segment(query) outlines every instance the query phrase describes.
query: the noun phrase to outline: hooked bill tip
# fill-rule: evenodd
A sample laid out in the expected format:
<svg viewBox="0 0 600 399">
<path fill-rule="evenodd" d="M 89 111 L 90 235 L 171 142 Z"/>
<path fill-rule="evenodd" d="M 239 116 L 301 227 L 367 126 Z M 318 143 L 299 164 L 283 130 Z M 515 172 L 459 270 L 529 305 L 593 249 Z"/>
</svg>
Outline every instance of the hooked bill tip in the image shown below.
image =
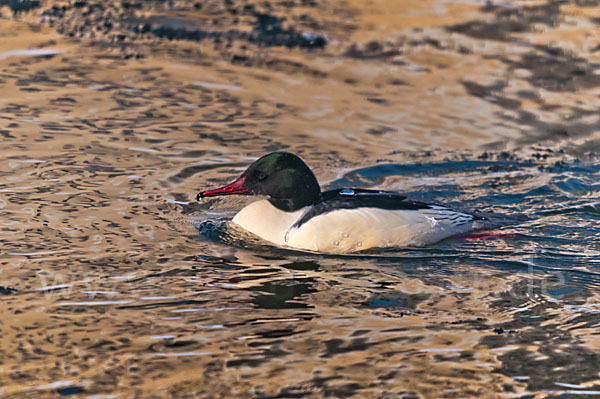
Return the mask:
<svg viewBox="0 0 600 399">
<path fill-rule="evenodd" d="M 210 190 L 208 191 L 199 192 L 196 197 L 196 200 L 199 201 L 200 201 L 205 198 L 213 196 L 212 194 L 211 196 Z"/>
</svg>

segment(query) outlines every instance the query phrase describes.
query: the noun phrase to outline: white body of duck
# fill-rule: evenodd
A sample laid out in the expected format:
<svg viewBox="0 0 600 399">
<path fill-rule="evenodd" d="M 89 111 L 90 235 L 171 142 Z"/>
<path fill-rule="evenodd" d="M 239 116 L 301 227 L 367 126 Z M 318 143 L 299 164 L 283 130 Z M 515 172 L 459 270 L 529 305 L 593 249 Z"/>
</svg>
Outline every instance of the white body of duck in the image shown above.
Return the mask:
<svg viewBox="0 0 600 399">
<path fill-rule="evenodd" d="M 448 237 L 478 228 L 478 221 L 485 221 L 485 218 L 457 211 L 441 206 L 412 201 L 398 193 L 358 189 L 344 189 L 321 192 L 317 180 L 301 159 L 291 153 L 275 152 L 256 160 L 235 182 L 219 189 L 201 192 L 197 198 L 236 194 L 253 195 L 267 195 L 269 199 L 256 201 L 245 207 L 234 216 L 232 223 L 257 236 L 275 245 L 324 253 L 350 253 L 372 248 L 419 246 L 434 243 Z"/>
<path fill-rule="evenodd" d="M 308 207 L 292 212 L 280 211 L 267 200 L 260 200 L 245 207 L 236 214 L 232 222 L 249 232 L 276 245 L 324 253 L 350 253 L 372 248 L 422 246 L 437 242 L 453 235 L 464 233 L 474 229 L 474 220 L 470 215 L 453 211 L 447 208 L 435 206 L 429 209 L 415 210 L 392 210 L 364 207 L 353 209 L 340 209 L 316 216 L 296 228 L 295 223 L 308 212 Z M 456 217 L 453 222 L 449 217 Z"/>
</svg>

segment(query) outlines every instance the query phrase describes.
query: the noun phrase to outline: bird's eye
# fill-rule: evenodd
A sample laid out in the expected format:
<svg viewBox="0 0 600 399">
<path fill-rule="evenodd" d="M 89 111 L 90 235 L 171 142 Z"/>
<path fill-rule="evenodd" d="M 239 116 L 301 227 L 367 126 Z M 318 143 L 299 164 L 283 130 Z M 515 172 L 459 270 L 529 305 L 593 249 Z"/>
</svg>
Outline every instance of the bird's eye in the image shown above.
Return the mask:
<svg viewBox="0 0 600 399">
<path fill-rule="evenodd" d="M 256 171 L 255 174 L 256 179 L 260 181 L 264 180 L 266 178 L 266 174 L 260 171 Z"/>
</svg>

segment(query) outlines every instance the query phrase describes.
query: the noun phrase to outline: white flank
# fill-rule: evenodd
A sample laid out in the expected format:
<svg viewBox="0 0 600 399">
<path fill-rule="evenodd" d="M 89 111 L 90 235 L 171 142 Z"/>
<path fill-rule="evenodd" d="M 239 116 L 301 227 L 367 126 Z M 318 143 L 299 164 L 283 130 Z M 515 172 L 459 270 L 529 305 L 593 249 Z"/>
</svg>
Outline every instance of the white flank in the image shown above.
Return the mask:
<svg viewBox="0 0 600 399">
<path fill-rule="evenodd" d="M 277 245 L 306 250 L 328 253 L 349 253 L 372 248 L 419 246 L 431 244 L 453 235 L 470 231 L 473 225 L 473 219 L 470 215 L 458 212 L 439 206 L 434 206 L 430 209 L 414 210 L 388 210 L 377 208 L 342 209 L 315 216 L 297 228 L 291 226 L 310 208 L 304 208 L 294 212 L 284 212 L 274 207 L 266 199 L 252 203 L 243 209 L 233 218 L 233 222 L 261 238 Z"/>
</svg>

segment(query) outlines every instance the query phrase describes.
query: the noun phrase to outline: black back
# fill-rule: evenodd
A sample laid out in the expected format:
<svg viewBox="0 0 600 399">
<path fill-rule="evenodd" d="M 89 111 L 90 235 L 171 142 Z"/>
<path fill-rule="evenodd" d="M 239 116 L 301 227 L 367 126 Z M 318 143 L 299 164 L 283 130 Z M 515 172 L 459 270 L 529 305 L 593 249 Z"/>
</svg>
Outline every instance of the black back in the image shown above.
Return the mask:
<svg viewBox="0 0 600 399">
<path fill-rule="evenodd" d="M 421 202 L 408 200 L 406 196 L 394 192 L 374 190 L 356 189 L 339 189 L 322 192 L 318 200 L 307 213 L 292 226 L 298 228 L 313 217 L 341 209 L 353 209 L 365 207 L 372 208 L 378 208 L 388 210 L 408 210 L 431 209 L 431 205 Z"/>
</svg>

